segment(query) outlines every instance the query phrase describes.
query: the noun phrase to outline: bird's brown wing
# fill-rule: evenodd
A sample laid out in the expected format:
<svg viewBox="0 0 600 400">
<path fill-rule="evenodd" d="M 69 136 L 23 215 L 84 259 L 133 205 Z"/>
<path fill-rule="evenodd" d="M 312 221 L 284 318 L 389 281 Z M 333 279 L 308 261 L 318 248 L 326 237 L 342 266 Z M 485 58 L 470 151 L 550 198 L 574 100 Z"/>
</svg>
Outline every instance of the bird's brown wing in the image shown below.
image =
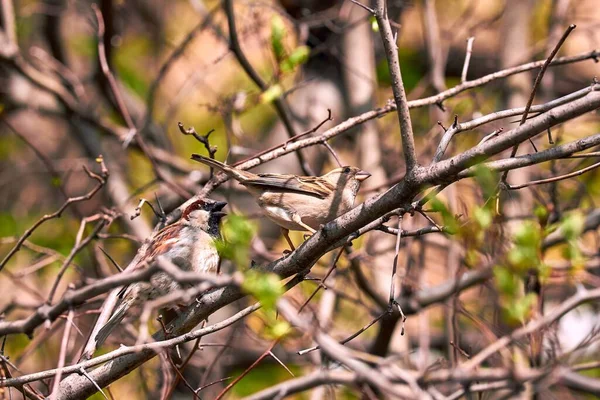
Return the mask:
<svg viewBox="0 0 600 400">
<path fill-rule="evenodd" d="M 143 255 L 138 263 L 129 270 L 133 272 L 146 267 L 143 261 L 153 258 L 165 253 L 169 248 L 175 244 L 175 238 L 179 227 L 177 223 L 175 223 L 164 228 L 158 232 L 146 249 Z M 130 285 L 126 285 L 118 292 L 118 297 L 122 298 Z"/>
<path fill-rule="evenodd" d="M 276 174 L 264 173 L 266 174 L 258 174 L 257 178 L 247 180 L 242 185 L 259 187 L 263 189 L 273 189 L 281 191 L 289 191 L 298 193 L 302 193 L 315 196 L 321 198 L 325 198 L 331 194 L 335 188 L 331 183 L 321 177 L 303 176 Z"/>
</svg>

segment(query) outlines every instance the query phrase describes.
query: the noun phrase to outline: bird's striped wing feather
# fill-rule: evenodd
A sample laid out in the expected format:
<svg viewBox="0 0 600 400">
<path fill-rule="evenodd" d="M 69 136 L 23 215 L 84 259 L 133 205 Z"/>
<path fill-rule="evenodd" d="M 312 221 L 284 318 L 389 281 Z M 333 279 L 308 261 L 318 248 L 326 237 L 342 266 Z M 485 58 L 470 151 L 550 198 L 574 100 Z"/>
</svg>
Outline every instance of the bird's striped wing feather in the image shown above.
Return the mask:
<svg viewBox="0 0 600 400">
<path fill-rule="evenodd" d="M 289 191 L 311 195 L 321 198 L 325 198 L 333 192 L 334 186 L 327 181 L 319 177 L 287 175 L 275 174 L 259 174 L 258 178 L 250 179 L 243 183 L 245 185 L 259 187 L 265 189 L 269 189 L 269 188 L 280 191 Z"/>
</svg>

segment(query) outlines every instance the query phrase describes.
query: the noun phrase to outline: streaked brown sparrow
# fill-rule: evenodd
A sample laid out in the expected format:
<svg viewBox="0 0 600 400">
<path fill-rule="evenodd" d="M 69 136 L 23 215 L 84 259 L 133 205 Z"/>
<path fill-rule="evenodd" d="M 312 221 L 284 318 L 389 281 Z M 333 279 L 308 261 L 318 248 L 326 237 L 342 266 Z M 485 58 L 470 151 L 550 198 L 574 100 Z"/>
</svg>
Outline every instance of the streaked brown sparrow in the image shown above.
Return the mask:
<svg viewBox="0 0 600 400">
<path fill-rule="evenodd" d="M 219 256 L 214 242 L 220 238 L 219 222 L 225 213 L 221 211 L 227 203 L 208 200 L 198 200 L 189 205 L 183 212 L 179 221 L 160 230 L 147 247 L 143 255 L 135 260 L 136 264 L 126 271 L 134 271 L 147 266 L 149 261 L 161 256 L 172 262 L 184 271 L 216 273 L 219 262 Z M 122 321 L 129 309 L 146 301 L 151 300 L 179 289 L 180 285 L 164 272 L 160 272 L 153 275 L 149 282 L 138 282 L 125 287 L 120 291 L 119 296 L 122 300 L 120 304 L 109 320 L 99 331 L 95 339 L 98 345 L 104 342 L 114 328 Z"/>
<path fill-rule="evenodd" d="M 271 173 L 261 174 L 256 174 L 229 166 L 213 159 L 207 158 L 197 154 L 193 154 L 192 159 L 220 170 L 246 187 L 253 196 L 267 217 L 280 226 L 290 247 L 295 249 L 288 235 L 288 230 L 309 231 L 313 234 L 319 226 L 328 222 L 343 214 L 352 208 L 361 183 L 371 175 L 357 167 L 347 166 L 335 169 L 320 177 L 288 175 Z"/>
</svg>

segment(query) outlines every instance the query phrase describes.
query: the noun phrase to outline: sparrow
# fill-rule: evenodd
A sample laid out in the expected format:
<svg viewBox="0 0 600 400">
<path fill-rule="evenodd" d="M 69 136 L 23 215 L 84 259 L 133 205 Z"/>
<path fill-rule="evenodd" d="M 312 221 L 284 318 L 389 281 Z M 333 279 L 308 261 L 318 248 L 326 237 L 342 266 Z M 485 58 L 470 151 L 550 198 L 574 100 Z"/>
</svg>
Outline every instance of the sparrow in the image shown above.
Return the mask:
<svg viewBox="0 0 600 400">
<path fill-rule="evenodd" d="M 170 261 L 185 271 L 209 273 L 217 273 L 220 258 L 214 243 L 220 238 L 219 224 L 222 217 L 226 215 L 222 210 L 227 203 L 208 200 L 199 200 L 190 204 L 183 212 L 179 221 L 160 230 L 146 248 L 142 256 L 134 260 L 135 265 L 126 270 L 131 272 L 147 267 L 150 261 L 160 256 Z M 153 275 L 149 282 L 137 282 L 122 288 L 118 295 L 122 299 L 120 304 L 109 320 L 99 331 L 95 338 L 97 346 L 103 343 L 115 327 L 122 321 L 129 309 L 140 304 L 180 289 L 180 285 L 164 272 L 160 272 Z"/>
<path fill-rule="evenodd" d="M 335 169 L 320 177 L 291 175 L 268 173 L 256 174 L 233 167 L 212 159 L 193 153 L 192 159 L 221 171 L 247 188 L 263 211 L 266 216 L 282 228 L 282 232 L 292 250 L 295 249 L 289 237 L 288 230 L 307 231 L 314 233 L 322 225 L 349 211 L 353 207 L 355 199 L 361 183 L 372 175 L 356 167 L 346 166 Z"/>
</svg>

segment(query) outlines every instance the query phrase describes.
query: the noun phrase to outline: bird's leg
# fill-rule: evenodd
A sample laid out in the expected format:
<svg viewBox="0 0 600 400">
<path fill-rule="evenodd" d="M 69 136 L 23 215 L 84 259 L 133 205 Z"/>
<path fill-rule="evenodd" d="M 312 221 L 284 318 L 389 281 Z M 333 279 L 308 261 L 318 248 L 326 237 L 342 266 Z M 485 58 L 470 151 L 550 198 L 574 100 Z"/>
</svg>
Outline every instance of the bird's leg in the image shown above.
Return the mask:
<svg viewBox="0 0 600 400">
<path fill-rule="evenodd" d="M 282 235 L 283 235 L 291 249 L 291 251 L 295 251 L 295 247 L 289 236 L 289 230 L 282 227 L 281 230 Z"/>
<path fill-rule="evenodd" d="M 313 234 L 316 233 L 316 230 L 304 223 L 301 218 L 298 214 L 293 214 L 292 216 L 292 220 L 296 223 L 304 228 Z"/>
</svg>

